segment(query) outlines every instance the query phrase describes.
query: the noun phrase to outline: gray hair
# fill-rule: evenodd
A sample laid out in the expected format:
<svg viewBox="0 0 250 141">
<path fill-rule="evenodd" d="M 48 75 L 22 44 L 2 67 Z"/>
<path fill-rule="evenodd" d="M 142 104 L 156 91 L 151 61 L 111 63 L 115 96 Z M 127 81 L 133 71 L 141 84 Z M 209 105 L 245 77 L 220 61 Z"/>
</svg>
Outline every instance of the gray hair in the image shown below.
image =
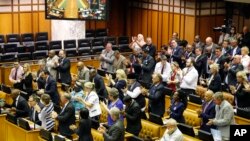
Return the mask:
<svg viewBox="0 0 250 141">
<path fill-rule="evenodd" d="M 120 116 L 120 112 L 122 112 L 116 107 L 112 107 L 110 110 L 110 115 L 115 116 L 118 120 Z"/>
<path fill-rule="evenodd" d="M 224 99 L 223 93 L 221 92 L 216 92 L 213 96 L 213 98 L 219 100 L 223 101 Z"/>
<path fill-rule="evenodd" d="M 175 119 L 171 118 L 169 119 L 168 119 L 166 124 L 169 126 L 177 126 L 177 121 Z"/>
<path fill-rule="evenodd" d="M 115 88 L 111 88 L 109 91 L 109 95 L 113 97 L 115 99 L 117 99 L 119 94 L 119 91 Z"/>
</svg>

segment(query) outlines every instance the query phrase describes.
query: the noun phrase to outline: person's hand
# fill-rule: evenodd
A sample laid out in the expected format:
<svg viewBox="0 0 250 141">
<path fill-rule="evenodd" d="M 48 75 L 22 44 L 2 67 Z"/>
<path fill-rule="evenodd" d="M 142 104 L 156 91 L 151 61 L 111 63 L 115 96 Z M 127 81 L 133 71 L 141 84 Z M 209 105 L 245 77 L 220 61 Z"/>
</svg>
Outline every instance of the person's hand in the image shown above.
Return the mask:
<svg viewBox="0 0 250 141">
<path fill-rule="evenodd" d="M 100 127 L 98 129 L 99 132 L 103 134 L 104 133 L 108 130 L 101 124 L 100 123 Z"/>
<path fill-rule="evenodd" d="M 41 109 L 37 104 L 34 106 L 35 112 L 36 110 L 39 114 L 41 110 Z"/>
<path fill-rule="evenodd" d="M 59 116 L 58 115 L 54 110 L 51 114 L 51 116 L 54 120 L 55 119 Z"/>
<path fill-rule="evenodd" d="M 11 107 L 10 111 L 12 112 L 16 112 L 16 108 L 15 107 Z"/>
<path fill-rule="evenodd" d="M 170 109 L 167 109 L 166 111 L 167 115 L 170 115 L 170 111 L 171 113 Z"/>
<path fill-rule="evenodd" d="M 137 57 L 136 59 L 138 63 L 138 64 L 142 64 L 142 60 Z"/>
<path fill-rule="evenodd" d="M 200 115 L 202 111 L 201 109 L 196 109 L 197 114 Z"/>
<path fill-rule="evenodd" d="M 236 90 L 235 86 L 231 85 L 230 84 L 229 88 L 232 93 L 233 94 L 234 94 Z"/>
<path fill-rule="evenodd" d="M 121 89 L 123 93 L 127 93 L 127 89 L 128 90 L 126 86 L 124 89 Z"/>
<path fill-rule="evenodd" d="M 226 62 L 225 61 L 224 66 L 225 68 L 229 68 L 229 64 Z"/>
<path fill-rule="evenodd" d="M 213 119 L 209 119 L 209 122 L 208 120 L 207 125 L 211 126 L 212 124 L 213 126 Z"/>
<path fill-rule="evenodd" d="M 126 116 L 126 114 L 125 110 L 122 110 L 120 113 L 121 115 Z"/>
<path fill-rule="evenodd" d="M 73 130 L 77 129 L 76 125 L 73 125 L 73 124 L 68 127 L 72 130 Z"/>
<path fill-rule="evenodd" d="M 147 89 L 143 87 L 142 89 L 141 87 L 141 94 L 145 96 L 146 95 L 148 94 L 148 90 Z"/>
<path fill-rule="evenodd" d="M 214 63 L 214 61 L 210 59 L 208 59 L 208 63 L 209 65 Z"/>
<path fill-rule="evenodd" d="M 78 96 L 76 96 L 75 99 L 76 101 L 81 102 L 83 101 L 82 97 Z"/>
</svg>

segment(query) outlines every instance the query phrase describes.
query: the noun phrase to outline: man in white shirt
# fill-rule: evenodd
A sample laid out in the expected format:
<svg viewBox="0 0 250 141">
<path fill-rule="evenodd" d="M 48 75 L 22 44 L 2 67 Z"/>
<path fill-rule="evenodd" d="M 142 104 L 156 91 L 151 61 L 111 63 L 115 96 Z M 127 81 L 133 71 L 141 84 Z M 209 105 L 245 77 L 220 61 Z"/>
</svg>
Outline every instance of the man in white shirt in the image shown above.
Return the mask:
<svg viewBox="0 0 250 141">
<path fill-rule="evenodd" d="M 164 134 L 160 140 L 161 141 L 183 141 L 183 136 L 182 132 L 178 129 L 176 120 L 175 120 L 171 118 L 171 119 L 168 120 L 166 124 L 167 129 L 166 130 L 164 133 Z"/>
<path fill-rule="evenodd" d="M 182 99 L 185 106 L 186 106 L 187 102 L 187 96 L 190 94 L 195 94 L 196 86 L 197 88 L 198 77 L 198 73 L 194 66 L 193 67 L 194 61 L 195 60 L 189 59 L 186 62 L 186 68 L 183 69 L 183 76 L 180 84 L 181 92 L 181 99 Z"/>
<path fill-rule="evenodd" d="M 154 73 L 158 73 L 161 74 L 161 75 L 163 79 L 163 81 L 166 85 L 168 78 L 169 80 L 171 69 L 170 63 L 167 62 L 167 58 L 164 54 L 162 57 L 161 55 L 161 61 L 156 64 L 155 68 Z"/>
<path fill-rule="evenodd" d="M 46 60 L 46 66 L 48 70 L 49 71 L 51 76 L 56 80 L 57 80 L 57 71 L 56 67 L 57 67 L 55 63 L 56 62 L 58 62 L 59 58 L 56 54 L 54 50 L 50 50 L 48 54 L 48 58 Z"/>
</svg>

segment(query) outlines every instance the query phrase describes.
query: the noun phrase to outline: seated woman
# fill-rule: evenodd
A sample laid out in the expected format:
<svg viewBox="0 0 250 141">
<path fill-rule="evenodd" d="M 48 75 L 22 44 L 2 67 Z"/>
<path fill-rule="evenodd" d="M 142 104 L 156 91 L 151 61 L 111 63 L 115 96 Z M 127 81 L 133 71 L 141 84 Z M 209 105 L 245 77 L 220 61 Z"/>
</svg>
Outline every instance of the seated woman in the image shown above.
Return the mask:
<svg viewBox="0 0 250 141">
<path fill-rule="evenodd" d="M 169 117 L 174 119 L 179 123 L 185 123 L 185 119 L 184 118 L 183 113 L 185 109 L 185 105 L 184 107 L 183 101 L 182 103 L 179 96 L 179 92 L 175 92 L 173 96 L 173 100 L 172 98 L 171 103 L 169 110 L 168 108 L 167 113 L 171 116 Z"/>
<path fill-rule="evenodd" d="M 24 70 L 23 76 L 21 80 L 22 86 L 23 84 L 23 89 L 21 89 L 25 92 L 27 92 L 27 95 L 24 96 L 27 101 L 30 95 L 31 95 L 33 91 L 33 87 L 32 85 L 33 79 L 30 67 L 30 64 L 26 63 L 23 65 L 23 72 Z"/>
<path fill-rule="evenodd" d="M 250 107 L 250 90 L 249 92 L 250 87 L 248 83 L 247 76 L 245 71 L 240 71 L 238 72 L 237 72 L 236 76 L 237 80 L 237 84 L 236 87 L 232 86 L 230 86 L 231 93 L 234 94 L 235 102 L 235 106 L 241 108 L 245 108 Z"/>
<path fill-rule="evenodd" d="M 123 111 L 123 103 L 118 97 L 119 93 L 117 89 L 115 88 L 110 88 L 112 89 L 108 89 L 108 94 L 109 100 L 108 105 L 104 104 L 104 102 L 101 102 L 101 104 L 104 108 L 109 114 L 108 115 L 108 120 L 107 118 L 108 124 L 107 122 L 108 126 L 110 126 L 114 124 L 114 122 L 111 117 L 110 114 L 110 110 L 112 107 L 116 107 L 121 111 Z M 121 116 L 120 119 L 123 120 L 123 116 Z"/>
<path fill-rule="evenodd" d="M 90 82 L 87 82 L 84 84 L 85 98 L 82 98 L 78 97 L 77 100 L 83 104 L 85 105 L 85 106 L 89 111 L 89 115 L 91 119 L 97 122 L 99 122 L 99 117 L 101 113 L 101 110 L 99 102 L 99 98 L 97 94 L 94 89 L 94 83 Z"/>
<path fill-rule="evenodd" d="M 210 70 L 211 74 L 209 78 L 206 80 L 201 80 L 200 83 L 201 85 L 206 86 L 207 86 L 207 88 L 215 93 L 219 91 L 221 91 L 221 86 L 222 88 L 221 83 L 222 83 L 220 74 L 218 73 L 219 71 L 219 65 L 215 63 L 214 63 L 210 65 Z"/>
<path fill-rule="evenodd" d="M 71 125 L 70 128 L 72 130 L 79 136 L 79 141 L 93 141 L 93 138 L 91 132 L 91 120 L 89 118 L 89 113 L 88 109 L 84 108 L 83 107 L 80 111 L 79 115 L 80 115 L 79 127 L 77 129 L 76 125 Z"/>
<path fill-rule="evenodd" d="M 124 70 L 120 69 L 119 68 L 116 72 L 116 80 L 113 80 L 111 75 L 106 75 L 106 77 L 108 81 L 108 83 L 110 87 L 114 87 L 118 90 L 119 94 L 119 99 L 122 100 L 123 100 L 124 96 L 122 89 L 126 88 L 127 84 L 127 76 Z"/>
<path fill-rule="evenodd" d="M 77 100 L 77 98 L 84 98 L 83 88 L 82 87 L 80 81 L 78 84 L 77 81 L 72 92 L 71 93 L 71 100 L 75 109 L 75 111 L 79 112 L 84 106 L 82 103 Z"/>
<path fill-rule="evenodd" d="M 42 123 L 42 128 L 43 128 L 49 131 L 53 130 L 54 125 L 55 127 L 55 122 L 53 118 L 51 116 L 54 109 L 54 105 L 52 101 L 51 100 L 50 96 L 48 94 L 44 94 L 41 96 L 41 100 L 44 105 L 44 108 L 40 111 L 36 111 L 39 113 L 38 116 L 39 119 Z"/>
</svg>

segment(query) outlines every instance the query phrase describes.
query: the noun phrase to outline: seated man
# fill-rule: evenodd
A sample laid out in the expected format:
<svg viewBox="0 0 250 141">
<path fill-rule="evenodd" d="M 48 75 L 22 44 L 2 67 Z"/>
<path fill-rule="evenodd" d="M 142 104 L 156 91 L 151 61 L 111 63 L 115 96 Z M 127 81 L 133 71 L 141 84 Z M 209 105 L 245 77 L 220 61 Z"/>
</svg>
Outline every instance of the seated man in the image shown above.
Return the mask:
<svg viewBox="0 0 250 141">
<path fill-rule="evenodd" d="M 162 137 L 160 140 L 161 141 L 183 141 L 183 135 L 181 131 L 179 130 L 177 126 L 177 122 L 173 119 L 172 118 L 168 120 L 166 124 L 166 126 L 167 128 Z"/>
<path fill-rule="evenodd" d="M 41 110 L 42 108 L 43 110 L 44 104 L 41 103 L 40 99 L 37 95 L 33 94 L 34 95 L 29 96 L 28 103 L 29 101 L 29 105 L 31 109 L 29 115 L 29 119 L 39 125 L 41 125 L 41 122 L 38 117 L 38 114 Z"/>
<path fill-rule="evenodd" d="M 20 94 L 20 90 L 16 89 L 14 89 L 13 91 L 12 89 L 11 98 L 12 98 L 14 102 L 13 101 L 12 107 L 10 111 L 15 114 L 15 115 L 17 118 L 22 117 L 28 117 L 30 112 L 30 110 L 29 106 L 27 102 Z"/>
</svg>

